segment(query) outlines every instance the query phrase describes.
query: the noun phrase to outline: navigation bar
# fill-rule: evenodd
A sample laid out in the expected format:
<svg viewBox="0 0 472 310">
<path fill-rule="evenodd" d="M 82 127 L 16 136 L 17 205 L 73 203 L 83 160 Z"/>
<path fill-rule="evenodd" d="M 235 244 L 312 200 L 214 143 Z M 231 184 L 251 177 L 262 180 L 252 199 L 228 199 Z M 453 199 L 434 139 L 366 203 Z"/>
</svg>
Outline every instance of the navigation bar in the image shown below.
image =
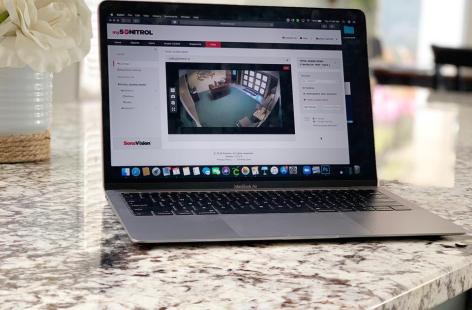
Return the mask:
<svg viewBox="0 0 472 310">
<path fill-rule="evenodd" d="M 124 24 L 108 24 L 107 29 L 108 39 L 123 40 L 142 40 L 175 41 L 199 41 L 247 43 L 247 42 L 256 43 L 300 44 L 333 45 L 341 45 L 341 31 L 332 29 L 307 29 L 255 28 L 231 27 L 213 27 L 191 26 L 179 26 L 178 28 L 174 26 L 162 25 Z"/>
<path fill-rule="evenodd" d="M 235 48 L 268 49 L 313 49 L 336 50 L 340 50 L 342 46 L 336 45 L 328 45 L 306 44 L 297 44 L 263 43 L 257 43 L 247 42 L 243 43 L 229 42 L 203 41 L 163 41 L 141 40 L 119 40 L 109 39 L 107 41 L 107 45 L 136 46 L 175 47 L 187 47 L 210 48 Z"/>
</svg>

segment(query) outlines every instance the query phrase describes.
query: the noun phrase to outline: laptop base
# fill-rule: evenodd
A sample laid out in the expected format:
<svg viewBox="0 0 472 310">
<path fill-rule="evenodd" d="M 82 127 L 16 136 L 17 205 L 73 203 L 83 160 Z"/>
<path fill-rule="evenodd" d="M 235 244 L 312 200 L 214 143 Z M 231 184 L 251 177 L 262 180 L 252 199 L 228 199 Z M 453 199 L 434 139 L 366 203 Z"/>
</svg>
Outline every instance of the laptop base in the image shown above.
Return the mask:
<svg viewBox="0 0 472 310">
<path fill-rule="evenodd" d="M 261 214 L 234 214 L 167 216 L 134 216 L 122 196 L 122 191 L 111 190 L 106 192 L 111 205 L 125 228 L 131 240 L 137 243 L 169 243 L 192 242 L 211 242 L 255 240 L 286 240 L 319 239 L 362 238 L 391 237 L 452 235 L 465 233 L 461 228 L 419 207 L 411 206 L 411 210 L 407 211 L 334 212 L 328 213 L 320 213 L 316 212 L 292 214 L 283 213 Z M 390 193 L 382 191 L 390 196 L 397 198 L 405 203 L 402 199 Z"/>
</svg>

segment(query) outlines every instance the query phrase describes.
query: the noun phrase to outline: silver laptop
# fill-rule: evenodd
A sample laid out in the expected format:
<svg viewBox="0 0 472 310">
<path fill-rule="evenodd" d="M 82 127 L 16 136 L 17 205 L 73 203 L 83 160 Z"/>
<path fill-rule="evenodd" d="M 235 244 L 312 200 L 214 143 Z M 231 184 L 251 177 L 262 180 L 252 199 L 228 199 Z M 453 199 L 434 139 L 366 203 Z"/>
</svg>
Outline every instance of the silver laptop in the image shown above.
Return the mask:
<svg viewBox="0 0 472 310">
<path fill-rule="evenodd" d="M 353 10 L 143 2 L 104 1 L 99 8 L 103 109 L 104 184 L 108 200 L 133 242 L 145 243 L 381 237 L 462 234 L 461 228 L 378 187 L 374 147 L 373 126 L 367 54 L 365 17 L 361 11 Z"/>
</svg>

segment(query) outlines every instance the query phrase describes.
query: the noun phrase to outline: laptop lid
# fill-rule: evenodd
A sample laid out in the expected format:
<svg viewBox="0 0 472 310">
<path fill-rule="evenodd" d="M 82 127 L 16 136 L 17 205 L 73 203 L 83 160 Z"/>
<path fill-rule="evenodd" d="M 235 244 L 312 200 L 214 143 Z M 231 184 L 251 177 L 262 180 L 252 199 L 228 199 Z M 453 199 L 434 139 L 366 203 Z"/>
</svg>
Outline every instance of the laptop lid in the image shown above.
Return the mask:
<svg viewBox="0 0 472 310">
<path fill-rule="evenodd" d="M 318 186 L 356 186 L 377 184 L 367 52 L 365 19 L 362 11 L 354 10 L 142 2 L 105 1 L 100 5 L 99 12 L 102 84 L 104 179 L 106 189 L 133 188 L 248 188 Z"/>
</svg>

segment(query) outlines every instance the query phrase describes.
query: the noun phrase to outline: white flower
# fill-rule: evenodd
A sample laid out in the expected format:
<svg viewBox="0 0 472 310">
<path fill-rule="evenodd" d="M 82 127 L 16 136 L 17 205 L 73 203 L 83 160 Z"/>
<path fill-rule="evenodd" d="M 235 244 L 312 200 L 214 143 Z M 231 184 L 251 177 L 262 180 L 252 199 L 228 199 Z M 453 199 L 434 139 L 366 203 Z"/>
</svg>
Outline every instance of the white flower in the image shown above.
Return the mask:
<svg viewBox="0 0 472 310">
<path fill-rule="evenodd" d="M 70 65 L 83 59 L 90 50 L 90 40 L 92 36 L 91 19 L 91 13 L 83 0 L 0 0 L 0 13 L 7 9 L 9 15 L 7 19 L 0 24 L 0 68 L 7 67 L 22 67 L 26 65 L 38 72 L 58 72 Z"/>
</svg>

